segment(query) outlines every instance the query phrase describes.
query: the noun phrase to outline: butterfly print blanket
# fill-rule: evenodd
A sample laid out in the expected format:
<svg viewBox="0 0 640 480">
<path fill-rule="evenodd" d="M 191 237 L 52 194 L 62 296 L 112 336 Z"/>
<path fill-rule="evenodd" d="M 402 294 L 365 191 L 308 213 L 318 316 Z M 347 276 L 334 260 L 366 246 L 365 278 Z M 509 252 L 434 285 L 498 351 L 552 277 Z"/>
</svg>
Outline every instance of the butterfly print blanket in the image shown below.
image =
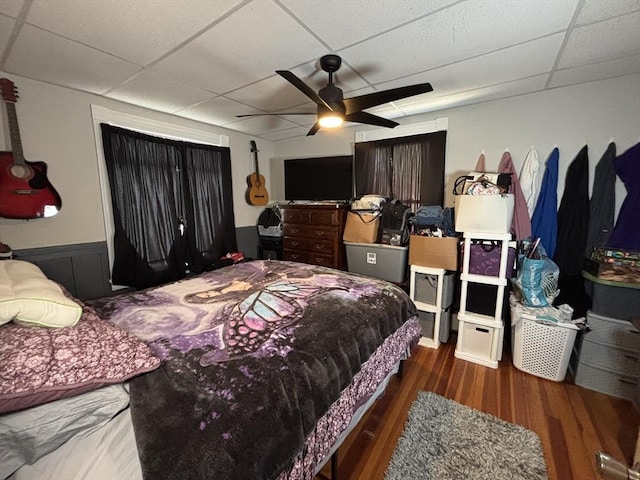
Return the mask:
<svg viewBox="0 0 640 480">
<path fill-rule="evenodd" d="M 392 345 L 396 350 L 395 358 L 382 359 L 384 366 L 375 367 L 385 376 L 399 356 L 397 350 L 406 350 L 418 340 L 420 332 L 413 303 L 401 289 L 386 282 L 316 266 L 281 261 L 253 261 L 230 266 L 189 279 L 151 289 L 92 301 L 102 318 L 109 319 L 145 341 L 162 361 L 161 368 L 131 380 L 131 411 L 144 479 L 252 479 L 309 478 L 314 469 L 300 467 L 311 462 L 305 456 L 318 422 L 347 388 L 366 362 L 380 361 L 380 345 Z M 369 396 L 377 385 L 370 385 Z"/>
</svg>

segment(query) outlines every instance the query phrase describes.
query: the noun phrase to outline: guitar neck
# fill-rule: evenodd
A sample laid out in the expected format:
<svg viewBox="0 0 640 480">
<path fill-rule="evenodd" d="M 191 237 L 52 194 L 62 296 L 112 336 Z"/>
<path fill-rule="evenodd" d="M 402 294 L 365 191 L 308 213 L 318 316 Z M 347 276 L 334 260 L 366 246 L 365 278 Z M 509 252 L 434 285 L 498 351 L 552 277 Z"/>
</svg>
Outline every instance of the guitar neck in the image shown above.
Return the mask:
<svg viewBox="0 0 640 480">
<path fill-rule="evenodd" d="M 25 165 L 26 163 L 23 153 L 16 111 L 14 103 L 9 102 L 5 102 L 8 122 L 11 145 L 13 156 L 13 160 L 15 164 Z"/>
</svg>

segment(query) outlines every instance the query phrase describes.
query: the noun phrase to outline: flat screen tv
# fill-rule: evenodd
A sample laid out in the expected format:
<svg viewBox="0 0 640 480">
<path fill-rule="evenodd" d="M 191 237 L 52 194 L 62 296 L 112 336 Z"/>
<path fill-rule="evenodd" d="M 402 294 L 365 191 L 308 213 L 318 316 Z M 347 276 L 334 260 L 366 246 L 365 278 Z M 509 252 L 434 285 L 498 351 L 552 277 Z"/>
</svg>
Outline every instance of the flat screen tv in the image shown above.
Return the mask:
<svg viewBox="0 0 640 480">
<path fill-rule="evenodd" d="M 347 156 L 338 156 L 292 159 L 284 159 L 285 195 L 285 200 L 294 201 L 347 201 L 353 198 L 353 156 Z"/>
</svg>

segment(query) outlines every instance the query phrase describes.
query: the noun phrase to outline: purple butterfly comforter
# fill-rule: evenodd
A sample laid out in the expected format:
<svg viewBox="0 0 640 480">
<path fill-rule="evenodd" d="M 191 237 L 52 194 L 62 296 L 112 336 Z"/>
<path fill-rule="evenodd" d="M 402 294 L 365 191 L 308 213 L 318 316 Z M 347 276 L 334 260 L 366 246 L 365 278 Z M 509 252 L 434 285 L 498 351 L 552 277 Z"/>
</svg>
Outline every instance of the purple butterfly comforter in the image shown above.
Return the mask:
<svg viewBox="0 0 640 480">
<path fill-rule="evenodd" d="M 131 411 L 144 477 L 148 479 L 246 479 L 311 478 L 315 461 L 328 453 L 327 449 L 350 419 L 353 409 L 374 392 L 378 383 L 421 334 L 415 308 L 406 294 L 392 284 L 312 265 L 275 261 L 253 261 L 219 269 L 190 279 L 139 292 L 92 301 L 91 305 L 102 315 L 146 341 L 163 362 L 160 368 L 131 381 Z M 321 419 L 323 430 L 317 429 Z"/>
</svg>

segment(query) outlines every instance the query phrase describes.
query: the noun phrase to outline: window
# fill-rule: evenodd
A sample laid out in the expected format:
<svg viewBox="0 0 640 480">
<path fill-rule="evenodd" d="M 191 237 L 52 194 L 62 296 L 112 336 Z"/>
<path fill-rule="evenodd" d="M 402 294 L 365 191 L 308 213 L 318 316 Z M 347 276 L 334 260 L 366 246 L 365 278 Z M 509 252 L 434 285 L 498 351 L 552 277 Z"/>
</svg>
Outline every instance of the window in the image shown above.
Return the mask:
<svg viewBox="0 0 640 480">
<path fill-rule="evenodd" d="M 114 255 L 112 275 L 112 283 L 143 288 L 183 278 L 188 271 L 199 272 L 226 253 L 236 250 L 231 178 L 230 148 L 205 145 L 161 138 L 101 123 L 102 139 L 111 195 L 114 229 Z"/>
<path fill-rule="evenodd" d="M 415 212 L 420 205 L 444 205 L 444 183 L 446 130 L 438 132 L 365 142 L 356 143 L 354 163 L 356 195 L 377 194 L 392 198 L 396 198 Z"/>
</svg>

